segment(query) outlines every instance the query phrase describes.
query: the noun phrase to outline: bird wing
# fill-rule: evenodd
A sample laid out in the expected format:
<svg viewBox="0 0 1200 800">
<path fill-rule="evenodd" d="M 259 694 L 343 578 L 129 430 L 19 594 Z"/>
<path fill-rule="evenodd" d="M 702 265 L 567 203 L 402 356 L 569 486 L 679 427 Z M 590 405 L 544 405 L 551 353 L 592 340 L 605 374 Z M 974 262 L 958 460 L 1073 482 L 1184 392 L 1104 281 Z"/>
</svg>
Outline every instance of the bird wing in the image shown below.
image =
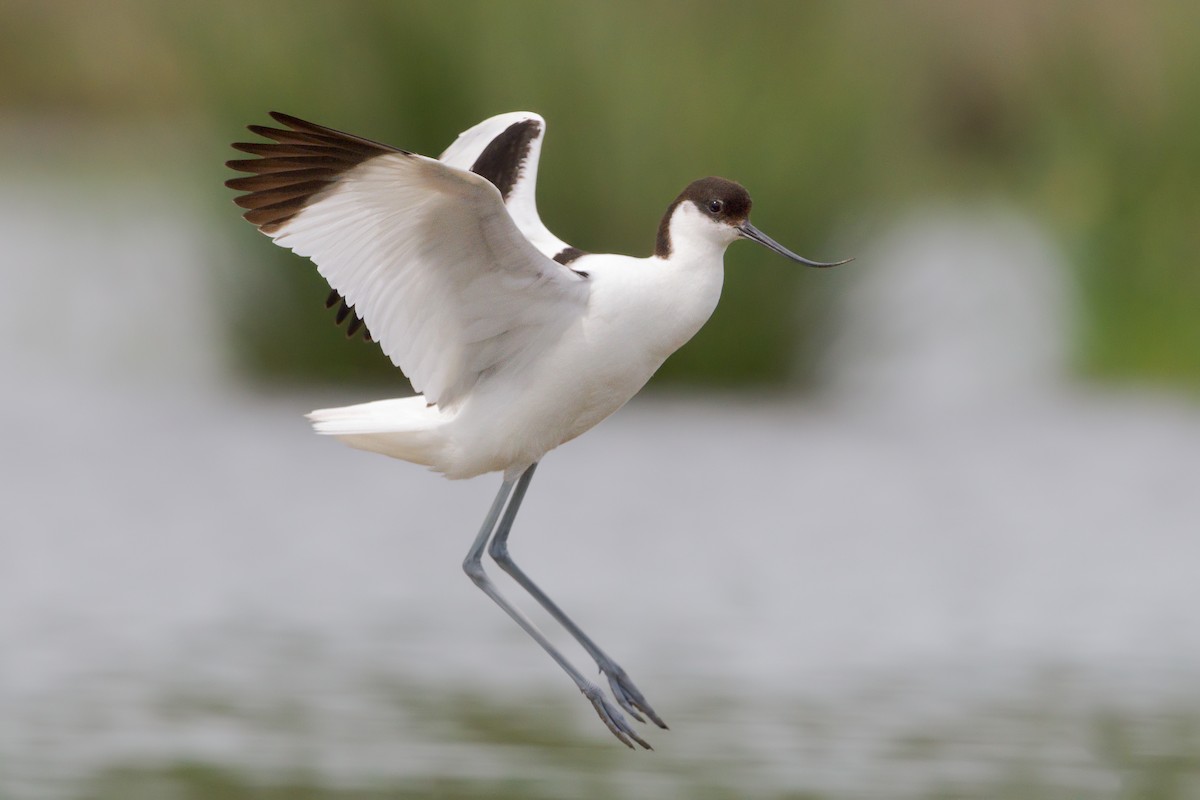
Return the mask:
<svg viewBox="0 0 1200 800">
<path fill-rule="evenodd" d="M 512 112 L 491 117 L 463 132 L 438 158 L 443 163 L 481 175 L 496 185 L 519 230 L 545 255 L 552 258 L 561 253 L 576 250 L 551 233 L 541 221 L 537 210 L 535 197 L 538 165 L 545 132 L 545 120 L 534 112 Z"/>
<path fill-rule="evenodd" d="M 526 239 L 506 211 L 498 188 L 483 177 L 434 160 L 274 112 L 270 115 L 288 130 L 251 125 L 250 130 L 273 141 L 233 145 L 260 158 L 227 162 L 231 168 L 253 174 L 227 181 L 226 186 L 247 192 L 234 200 L 247 210 L 243 215 L 277 243 L 315 261 L 319 272 L 365 322 L 373 338 L 430 402 L 446 407 L 460 401 L 484 371 L 514 368 L 557 340 L 562 331 L 584 311 L 589 291 L 586 278 L 543 255 Z"/>
</svg>

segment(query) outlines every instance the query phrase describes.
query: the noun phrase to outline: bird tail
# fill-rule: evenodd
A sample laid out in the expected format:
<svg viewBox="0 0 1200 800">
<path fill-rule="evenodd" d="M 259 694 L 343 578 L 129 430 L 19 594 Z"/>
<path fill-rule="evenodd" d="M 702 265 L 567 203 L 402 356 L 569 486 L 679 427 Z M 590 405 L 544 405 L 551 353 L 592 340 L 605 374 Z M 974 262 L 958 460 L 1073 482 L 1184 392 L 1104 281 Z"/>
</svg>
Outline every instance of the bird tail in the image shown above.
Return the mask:
<svg viewBox="0 0 1200 800">
<path fill-rule="evenodd" d="M 343 407 L 315 410 L 307 415 L 317 433 L 335 436 L 349 446 L 386 455 L 437 469 L 445 447 L 445 437 L 441 428 L 449 420 L 445 414 L 427 403 L 422 395 L 412 397 L 385 400 Z"/>
</svg>

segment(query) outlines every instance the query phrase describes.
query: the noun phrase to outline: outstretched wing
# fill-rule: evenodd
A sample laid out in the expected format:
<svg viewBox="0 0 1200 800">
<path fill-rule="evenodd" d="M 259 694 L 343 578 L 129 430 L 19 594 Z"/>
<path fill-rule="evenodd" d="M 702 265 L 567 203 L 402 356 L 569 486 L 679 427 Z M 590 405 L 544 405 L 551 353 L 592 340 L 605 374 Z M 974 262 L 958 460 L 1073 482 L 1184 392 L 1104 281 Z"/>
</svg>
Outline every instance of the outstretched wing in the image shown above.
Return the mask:
<svg viewBox="0 0 1200 800">
<path fill-rule="evenodd" d="M 273 141 L 233 145 L 261 158 L 229 161 L 230 168 L 254 174 L 226 181 L 229 187 L 247 192 L 234 201 L 248 210 L 243 215 L 279 244 L 313 260 L 324 277 L 364 321 L 373 338 L 430 402 L 449 407 L 462 398 L 484 371 L 509 369 L 536 355 L 581 314 L 587 302 L 587 279 L 545 256 L 524 237 L 505 208 L 499 189 L 483 177 L 434 160 L 274 112 L 270 115 L 287 130 L 251 125 L 251 131 Z"/>
<path fill-rule="evenodd" d="M 491 117 L 463 132 L 439 158 L 444 163 L 481 175 L 497 186 L 508 210 L 518 228 L 544 255 L 553 258 L 563 253 L 582 253 L 551 233 L 541 221 L 536 206 L 536 183 L 540 153 L 545 133 L 545 120 L 534 112 L 512 112 Z"/>
</svg>

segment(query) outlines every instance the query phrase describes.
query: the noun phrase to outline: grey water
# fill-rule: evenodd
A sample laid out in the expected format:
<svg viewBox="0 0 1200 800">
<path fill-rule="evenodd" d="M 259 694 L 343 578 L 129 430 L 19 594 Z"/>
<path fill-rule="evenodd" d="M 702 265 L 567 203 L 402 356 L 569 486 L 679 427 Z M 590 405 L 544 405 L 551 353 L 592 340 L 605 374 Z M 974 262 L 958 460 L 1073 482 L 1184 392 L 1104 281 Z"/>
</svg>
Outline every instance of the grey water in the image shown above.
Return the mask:
<svg viewBox="0 0 1200 800">
<path fill-rule="evenodd" d="M 215 765 L 266 783 L 296 774 L 329 791 L 449 777 L 494 787 L 525 780 L 525 796 L 1090 797 L 1200 797 L 1200 408 L 1170 394 L 1088 387 L 1070 377 L 1074 295 L 1062 258 L 1033 224 L 1008 210 L 930 209 L 901 222 L 837 280 L 817 391 L 801 395 L 652 392 L 544 461 L 512 539 L 519 561 L 629 672 L 673 730 L 648 732 L 655 754 L 625 754 L 551 662 L 464 578 L 458 566 L 497 485 L 490 477 L 460 484 L 311 435 L 301 414 L 316 406 L 370 399 L 350 390 L 263 391 L 244 386 L 230 370 L 209 273 L 218 261 L 253 270 L 254 253 L 236 253 L 165 190 L 73 201 L 61 192 L 11 185 L 0 197 L 6 291 L 0 294 L 3 442 L 0 459 L 0 798 L 96 797 L 116 772 L 182 764 Z M 536 613 L 557 643 L 571 644 Z"/>
</svg>

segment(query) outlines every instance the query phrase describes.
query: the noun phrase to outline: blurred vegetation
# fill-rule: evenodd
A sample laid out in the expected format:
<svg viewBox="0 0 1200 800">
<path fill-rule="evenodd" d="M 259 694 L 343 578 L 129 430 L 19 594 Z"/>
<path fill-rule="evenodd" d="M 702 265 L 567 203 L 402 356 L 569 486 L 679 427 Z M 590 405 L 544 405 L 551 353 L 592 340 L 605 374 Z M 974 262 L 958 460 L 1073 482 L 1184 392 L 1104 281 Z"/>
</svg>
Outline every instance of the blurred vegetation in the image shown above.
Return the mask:
<svg viewBox="0 0 1200 800">
<path fill-rule="evenodd" d="M 750 738 L 706 738 L 701 753 L 662 732 L 657 751 L 632 753 L 615 742 L 596 738 L 593 718 L 519 698 L 498 699 L 478 693 L 447 696 L 426 687 L 415 694 L 393 698 L 396 707 L 381 704 L 375 723 L 392 711 L 419 711 L 394 733 L 374 726 L 372 744 L 394 747 L 397 776 L 372 775 L 367 769 L 347 779 L 323 774 L 318 759 L 288 768 L 169 758 L 111 764 L 80 782 L 79 800 L 402 800 L 417 798 L 556 800 L 567 798 L 687 797 L 700 799 L 827 800 L 872 797 L 954 800 L 1194 800 L 1200 791 L 1200 720 L 1193 703 L 1149 714 L 1098 704 L 1078 709 L 1062 698 L 1009 698 L 1000 705 L 896 723 L 881 740 L 863 739 L 861 731 L 838 738 L 838 725 L 817 708 L 783 703 Z M 845 751 L 862 751 L 856 773 L 838 789 L 823 770 L 784 769 L 791 745 L 799 762 L 810 766 L 820 755 L 845 758 Z M 689 725 L 723 718 L 718 710 L 727 700 L 711 698 L 716 708 L 693 707 Z M 420 736 L 427 758 L 412 754 L 412 737 Z M 719 729 L 727 736 L 742 731 L 724 721 Z M 569 718 L 582 722 L 583 730 L 555 723 Z M 860 723 L 870 710 L 845 716 Z M 312 741 L 299 752 L 320 752 Z M 759 736 L 773 736 L 765 750 Z M 459 747 L 450 754 L 446 741 Z"/>
<path fill-rule="evenodd" d="M 534 2 L 209 2 L 198 4 L 120 1 L 97 3 L 9 0 L 0 7 L 0 110 L 5 120 L 50 118 L 84 136 L 95 125 L 141 126 L 155 122 L 138 145 L 147 165 L 192 164 L 188 191 L 209 197 L 215 226 L 236 240 L 237 270 L 215 270 L 229 297 L 227 312 L 243 365 L 256 375 L 278 378 L 397 378 L 376 347 L 345 343 L 321 304 L 327 291 L 313 269 L 264 241 L 239 219 L 222 184 L 228 142 L 248 136 L 242 127 L 277 109 L 421 152 L 437 154 L 462 130 L 488 115 L 515 109 L 535 109 L 550 120 L 539 190 L 541 215 L 558 235 L 585 250 L 647 254 L 663 207 L 691 179 L 713 173 L 743 181 L 756 199 L 755 222 L 782 242 L 813 259 L 861 254 L 874 232 L 917 204 L 1004 200 L 1042 222 L 1070 256 L 1085 302 L 1078 360 L 1082 371 L 1097 376 L 1200 387 L 1200 208 L 1200 3 L 900 2 L 896 3 Z M 802 376 L 804 343 L 837 276 L 802 271 L 760 249 L 739 245 L 728 258 L 726 295 L 712 322 L 662 370 L 661 380 L 774 383 Z"/>
</svg>

